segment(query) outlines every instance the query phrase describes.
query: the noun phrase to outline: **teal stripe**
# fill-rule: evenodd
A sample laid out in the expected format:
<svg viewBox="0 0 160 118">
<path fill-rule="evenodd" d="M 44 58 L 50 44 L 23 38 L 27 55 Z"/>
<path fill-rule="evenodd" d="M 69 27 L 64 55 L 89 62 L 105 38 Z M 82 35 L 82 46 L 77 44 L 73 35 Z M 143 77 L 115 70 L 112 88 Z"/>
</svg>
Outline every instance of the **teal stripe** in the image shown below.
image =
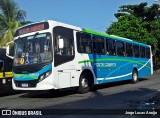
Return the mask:
<svg viewBox="0 0 160 118">
<path fill-rule="evenodd" d="M 14 74 L 14 77 L 23 77 L 21 76 L 34 79 L 38 79 L 38 77 L 36 76 L 32 76 L 24 74 Z"/>
</svg>

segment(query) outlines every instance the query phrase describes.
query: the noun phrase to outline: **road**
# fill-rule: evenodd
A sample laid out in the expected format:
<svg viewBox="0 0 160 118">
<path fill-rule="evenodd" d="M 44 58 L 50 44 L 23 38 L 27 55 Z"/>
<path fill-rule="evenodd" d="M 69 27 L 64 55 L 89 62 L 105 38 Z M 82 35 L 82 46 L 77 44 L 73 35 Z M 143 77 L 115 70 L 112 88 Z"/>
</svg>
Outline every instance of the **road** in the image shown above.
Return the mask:
<svg viewBox="0 0 160 118">
<path fill-rule="evenodd" d="M 62 90 L 61 90 L 55 95 L 47 91 L 37 91 L 27 92 L 16 94 L 4 95 L 0 95 L 0 109 L 45 109 L 43 110 L 49 109 L 53 110 L 54 109 L 70 109 L 79 110 L 77 111 L 72 111 L 68 114 L 75 114 L 84 115 L 88 113 L 89 112 L 93 112 L 88 114 L 92 115 L 91 114 L 93 113 L 94 115 L 96 111 L 90 109 L 112 109 L 112 111 L 111 112 L 116 109 L 140 109 L 140 110 L 144 108 L 147 109 L 153 109 L 148 107 L 160 108 L 160 101 L 156 101 L 155 98 L 159 99 L 160 93 L 160 70 L 159 72 L 155 72 L 154 75 L 145 78 L 141 80 L 137 83 L 135 84 L 130 83 L 130 81 L 118 82 L 114 83 L 110 83 L 98 86 L 96 86 L 97 90 L 95 91 L 84 94 L 78 94 L 74 89 Z M 157 106 L 149 106 L 149 104 L 157 104 Z M 106 112 L 102 111 L 104 112 L 100 115 L 105 115 Z M 60 117 L 69 117 L 65 115 L 63 116 Z M 119 116 L 115 115 L 119 118 L 122 114 Z M 55 115 L 60 114 L 59 112 Z M 112 113 L 110 113 L 110 114 L 107 115 L 111 115 Z M 137 114 L 136 117 L 138 116 Z"/>
</svg>

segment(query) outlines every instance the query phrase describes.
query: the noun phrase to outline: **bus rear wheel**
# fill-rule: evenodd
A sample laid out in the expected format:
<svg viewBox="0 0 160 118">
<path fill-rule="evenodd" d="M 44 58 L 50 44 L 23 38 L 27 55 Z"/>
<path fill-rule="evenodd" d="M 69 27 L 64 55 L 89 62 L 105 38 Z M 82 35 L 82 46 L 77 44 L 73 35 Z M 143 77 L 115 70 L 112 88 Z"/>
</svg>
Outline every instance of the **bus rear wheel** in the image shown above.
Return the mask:
<svg viewBox="0 0 160 118">
<path fill-rule="evenodd" d="M 138 74 L 137 70 L 134 69 L 132 72 L 132 81 L 131 82 L 133 83 L 137 83 L 138 81 Z"/>
<path fill-rule="evenodd" d="M 84 94 L 82 93 L 86 93 L 90 90 L 91 86 L 91 80 L 89 76 L 89 75 L 84 73 L 84 75 L 83 73 L 80 77 L 79 83 L 78 92 Z"/>
</svg>

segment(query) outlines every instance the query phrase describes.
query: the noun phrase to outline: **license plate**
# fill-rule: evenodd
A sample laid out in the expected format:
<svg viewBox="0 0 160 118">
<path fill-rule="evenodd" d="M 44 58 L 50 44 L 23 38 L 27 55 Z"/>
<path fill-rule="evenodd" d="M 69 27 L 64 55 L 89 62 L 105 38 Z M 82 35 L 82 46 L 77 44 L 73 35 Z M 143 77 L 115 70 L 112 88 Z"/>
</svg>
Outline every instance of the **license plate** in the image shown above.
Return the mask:
<svg viewBox="0 0 160 118">
<path fill-rule="evenodd" d="M 28 83 L 22 83 L 21 86 L 26 88 L 27 86 L 28 88 Z"/>
</svg>

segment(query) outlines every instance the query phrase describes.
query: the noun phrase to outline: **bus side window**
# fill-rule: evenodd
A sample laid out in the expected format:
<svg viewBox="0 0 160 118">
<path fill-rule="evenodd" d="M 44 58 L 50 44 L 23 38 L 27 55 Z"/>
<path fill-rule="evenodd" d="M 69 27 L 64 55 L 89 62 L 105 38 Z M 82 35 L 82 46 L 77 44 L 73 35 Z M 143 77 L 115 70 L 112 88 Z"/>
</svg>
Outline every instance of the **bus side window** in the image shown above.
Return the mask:
<svg viewBox="0 0 160 118">
<path fill-rule="evenodd" d="M 140 57 L 142 58 L 146 57 L 145 54 L 145 47 L 141 46 L 140 47 Z"/>
<path fill-rule="evenodd" d="M 139 46 L 137 45 L 133 45 L 133 47 L 134 57 L 139 57 L 140 56 L 139 52 L 140 54 L 139 50 Z"/>
<path fill-rule="evenodd" d="M 125 50 L 124 43 L 120 41 L 118 41 L 116 42 L 117 52 L 117 56 L 125 56 Z"/>
<path fill-rule="evenodd" d="M 109 54 L 108 49 L 108 41 L 106 37 L 105 39 L 105 49 L 106 47 L 105 54 L 109 55 L 107 54 Z"/>
<path fill-rule="evenodd" d="M 150 52 L 150 48 L 147 47 L 146 50 L 146 58 L 150 58 L 151 53 Z"/>
<path fill-rule="evenodd" d="M 92 38 L 93 42 L 93 49 L 95 54 L 104 54 L 105 53 L 105 49 L 104 45 L 105 43 L 104 42 L 104 38 L 102 37 L 97 36 L 93 36 Z"/>
<path fill-rule="evenodd" d="M 126 56 L 131 57 L 133 57 L 133 45 L 129 43 L 126 43 Z"/>
<path fill-rule="evenodd" d="M 109 56 L 110 55 L 115 55 L 116 54 L 115 47 L 115 41 L 111 39 L 108 39 L 107 43 L 108 49 Z"/>
<path fill-rule="evenodd" d="M 3 72 L 4 66 L 3 61 L 0 60 L 0 72 Z"/>
<path fill-rule="evenodd" d="M 77 32 L 77 49 L 79 53 L 85 53 L 89 54 L 92 53 L 92 43 L 91 36 L 88 34 L 81 32 Z"/>
</svg>

